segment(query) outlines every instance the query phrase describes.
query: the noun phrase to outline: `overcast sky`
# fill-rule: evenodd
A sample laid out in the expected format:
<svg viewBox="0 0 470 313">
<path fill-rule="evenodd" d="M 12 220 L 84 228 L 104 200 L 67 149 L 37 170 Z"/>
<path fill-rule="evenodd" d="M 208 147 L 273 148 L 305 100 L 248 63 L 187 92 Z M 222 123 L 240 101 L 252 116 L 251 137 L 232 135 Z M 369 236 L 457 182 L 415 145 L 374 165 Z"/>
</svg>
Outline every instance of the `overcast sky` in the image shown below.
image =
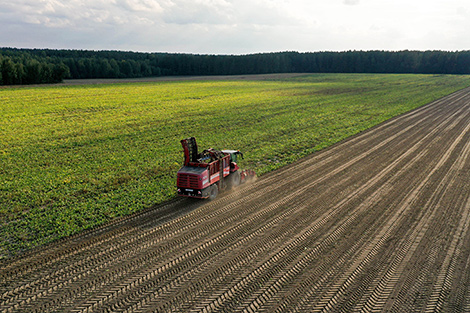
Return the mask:
<svg viewBox="0 0 470 313">
<path fill-rule="evenodd" d="M 169 52 L 207 54 L 247 54 L 263 52 L 296 51 L 303 52 L 361 50 L 470 50 L 470 0 L 464 0 L 0 0 L 0 47 L 138 51 L 143 52 Z"/>
</svg>

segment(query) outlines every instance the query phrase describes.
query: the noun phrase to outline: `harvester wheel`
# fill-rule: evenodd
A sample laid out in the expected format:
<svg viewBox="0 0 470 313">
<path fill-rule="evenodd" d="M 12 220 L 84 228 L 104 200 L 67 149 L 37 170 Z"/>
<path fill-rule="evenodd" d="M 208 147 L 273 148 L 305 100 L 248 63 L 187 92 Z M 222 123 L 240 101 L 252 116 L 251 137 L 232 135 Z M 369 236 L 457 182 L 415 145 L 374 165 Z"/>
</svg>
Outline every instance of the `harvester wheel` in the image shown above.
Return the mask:
<svg viewBox="0 0 470 313">
<path fill-rule="evenodd" d="M 210 191 L 209 200 L 213 200 L 217 197 L 218 193 L 218 188 L 216 184 L 214 184 L 213 186 L 212 184 Z"/>
<path fill-rule="evenodd" d="M 240 172 L 237 171 L 232 173 L 229 176 L 229 187 L 232 188 L 237 186 L 240 185 L 241 181 L 241 179 Z"/>
</svg>

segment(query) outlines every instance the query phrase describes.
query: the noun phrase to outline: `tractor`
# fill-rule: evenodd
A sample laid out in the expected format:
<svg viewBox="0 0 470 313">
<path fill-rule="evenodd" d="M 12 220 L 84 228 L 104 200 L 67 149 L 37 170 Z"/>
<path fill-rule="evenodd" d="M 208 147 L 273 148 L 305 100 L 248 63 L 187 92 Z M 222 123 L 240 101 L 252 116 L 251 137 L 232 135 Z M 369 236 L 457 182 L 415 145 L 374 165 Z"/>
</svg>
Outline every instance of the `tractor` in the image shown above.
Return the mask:
<svg viewBox="0 0 470 313">
<path fill-rule="evenodd" d="M 237 150 L 224 150 L 206 149 L 199 153 L 195 137 L 190 137 L 181 141 L 184 153 L 184 165 L 177 173 L 177 191 L 179 196 L 212 200 L 216 198 L 219 192 L 231 188 L 235 187 L 255 177 L 255 172 L 251 170 L 241 170 L 237 164 L 237 158 L 243 159 L 243 154 Z"/>
</svg>

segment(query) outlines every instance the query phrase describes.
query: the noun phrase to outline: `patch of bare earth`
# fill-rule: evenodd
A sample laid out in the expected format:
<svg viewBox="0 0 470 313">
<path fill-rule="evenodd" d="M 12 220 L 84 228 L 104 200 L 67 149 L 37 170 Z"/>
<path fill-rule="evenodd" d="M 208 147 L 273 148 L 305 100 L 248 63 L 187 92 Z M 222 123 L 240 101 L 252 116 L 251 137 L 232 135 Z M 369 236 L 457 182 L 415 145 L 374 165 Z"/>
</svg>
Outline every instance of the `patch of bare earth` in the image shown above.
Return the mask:
<svg viewBox="0 0 470 313">
<path fill-rule="evenodd" d="M 213 80 L 274 80 L 283 79 L 300 76 L 306 75 L 308 74 L 290 73 L 278 73 L 274 74 L 265 74 L 243 75 L 225 75 L 203 76 L 168 76 L 154 77 L 138 78 L 116 79 L 74 79 L 64 80 L 64 82 L 57 85 L 71 85 L 94 84 L 102 84 L 123 83 L 146 82 L 178 81 L 190 81 Z"/>
<path fill-rule="evenodd" d="M 362 311 L 367 312 L 461 312 L 470 311 L 470 104 L 470 89 L 466 89 L 396 118 L 282 169 L 266 175 L 210 202 L 179 199 L 159 206 L 135 216 L 124 218 L 106 226 L 2 262 L 0 268 L 0 311 L 5 312 L 228 312 L 234 311 L 257 312 L 323 311 L 338 312 Z"/>
</svg>

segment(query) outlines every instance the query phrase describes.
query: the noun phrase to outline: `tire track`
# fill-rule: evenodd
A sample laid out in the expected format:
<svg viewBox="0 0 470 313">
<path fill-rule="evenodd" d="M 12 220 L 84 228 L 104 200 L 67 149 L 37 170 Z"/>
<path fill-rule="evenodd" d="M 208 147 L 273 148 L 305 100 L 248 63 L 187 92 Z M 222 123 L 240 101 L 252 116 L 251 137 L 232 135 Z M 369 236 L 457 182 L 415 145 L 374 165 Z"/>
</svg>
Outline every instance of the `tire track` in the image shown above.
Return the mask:
<svg viewBox="0 0 470 313">
<path fill-rule="evenodd" d="M 379 242 L 383 243 L 388 241 L 388 238 L 384 236 L 383 232 L 377 236 L 375 242 L 373 240 L 372 244 L 373 245 L 364 251 L 366 251 L 364 255 L 368 255 L 372 249 L 377 250 L 377 246 Z M 409 162 L 402 170 L 406 170 L 406 167 L 409 167 L 418 161 L 422 158 L 424 154 L 422 153 L 416 157 L 413 162 Z M 351 273 L 347 273 L 343 275 L 346 277 L 351 278 Z M 344 288 L 344 285 L 338 284 L 338 288 Z M 326 306 L 329 303 L 325 301 L 321 303 Z M 357 267 L 359 266 L 355 265 L 351 267 L 354 269 L 359 268 Z M 312 294 L 308 294 L 305 298 L 310 298 Z M 383 227 L 384 230 L 390 229 L 390 227 Z M 365 257 L 361 257 L 363 258 L 359 258 L 359 260 L 365 260 Z M 303 303 L 302 303 L 303 308 L 307 304 Z M 393 218 L 392 218 L 389 220 L 397 220 Z M 283 311 L 288 308 L 284 307 Z M 378 192 L 382 191 L 379 188 Z M 409 149 L 408 153 L 412 151 L 410 150 Z M 396 175 L 399 177 L 402 175 Z M 393 184 L 393 182 L 392 182 L 388 184 Z M 365 202 L 371 202 L 366 200 Z M 383 187 L 386 185 L 382 185 Z"/>
</svg>

